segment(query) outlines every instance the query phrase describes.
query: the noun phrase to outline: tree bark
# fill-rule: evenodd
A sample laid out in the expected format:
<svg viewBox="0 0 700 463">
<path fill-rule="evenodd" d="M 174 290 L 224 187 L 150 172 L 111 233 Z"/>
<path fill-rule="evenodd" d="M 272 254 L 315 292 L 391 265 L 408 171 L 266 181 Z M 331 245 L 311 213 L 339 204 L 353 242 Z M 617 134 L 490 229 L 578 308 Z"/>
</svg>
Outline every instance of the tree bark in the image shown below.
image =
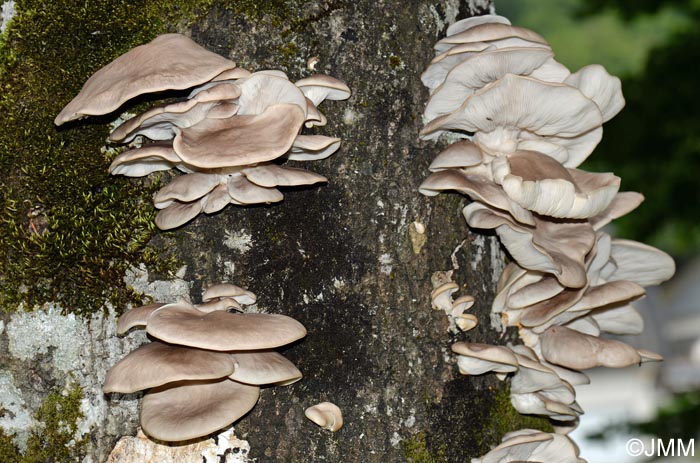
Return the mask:
<svg viewBox="0 0 700 463">
<path fill-rule="evenodd" d="M 345 81 L 354 92 L 349 101 L 326 101 L 321 107 L 329 122 L 315 133 L 343 138 L 341 149 L 329 159 L 304 165 L 330 179 L 327 185 L 287 190 L 283 203 L 260 207 L 229 207 L 214 216 L 201 216 L 175 232 L 158 235 L 152 245 L 169 249 L 188 266 L 183 278 L 195 303 L 208 285 L 225 281 L 246 287 L 258 295 L 258 310 L 293 316 L 307 327 L 309 336 L 283 351 L 304 373 L 303 380 L 290 386 L 266 388 L 253 411 L 235 424 L 236 436 L 250 442 L 250 457 L 259 462 L 343 461 L 348 462 L 461 462 L 481 454 L 500 439 L 494 424 L 499 412 L 495 392 L 503 388 L 495 379 L 459 376 L 449 346 L 456 340 L 494 342 L 499 335 L 490 327 L 489 309 L 504 257 L 495 238 L 470 233 L 459 211 L 467 199 L 456 194 L 425 198 L 417 190 L 440 146 L 418 140 L 422 111 L 428 95 L 419 78 L 434 54 L 432 47 L 453 20 L 488 12 L 492 2 L 444 0 L 433 3 L 400 0 L 312 1 L 296 3 L 272 2 L 261 5 L 216 1 L 203 19 L 188 26 L 194 41 L 229 58 L 248 70 L 282 69 L 293 81 L 311 74 L 306 59 L 319 57 L 315 69 Z M 479 327 L 465 334 L 451 334 L 445 313 L 430 308 L 431 278 L 435 272 L 453 270 L 461 293 L 475 296 Z M 120 434 L 134 434 L 137 416 L 104 418 L 92 432 L 91 457 L 102 462 Z M 322 401 L 332 401 L 343 410 L 345 425 L 338 433 L 324 432 L 302 416 L 305 408 Z M 102 325 L 86 355 L 95 355 L 114 333 Z M 133 411 L 137 397 L 126 397 L 107 404 L 116 410 L 125 401 Z M 410 229 L 414 220 L 426 225 L 425 242 Z M 103 377 L 108 364 L 91 362 L 94 377 Z M 90 390 L 91 400 L 102 400 L 99 390 Z"/>
</svg>

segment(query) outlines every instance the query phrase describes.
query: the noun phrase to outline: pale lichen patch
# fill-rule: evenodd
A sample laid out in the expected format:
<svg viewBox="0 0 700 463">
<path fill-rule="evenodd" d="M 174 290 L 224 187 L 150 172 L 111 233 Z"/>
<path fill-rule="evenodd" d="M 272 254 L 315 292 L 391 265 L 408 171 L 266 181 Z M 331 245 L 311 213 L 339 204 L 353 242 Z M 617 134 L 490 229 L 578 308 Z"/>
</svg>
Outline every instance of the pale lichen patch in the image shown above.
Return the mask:
<svg viewBox="0 0 700 463">
<path fill-rule="evenodd" d="M 223 243 L 227 248 L 237 251 L 241 253 L 244 253 L 251 249 L 253 245 L 252 235 L 248 233 L 244 230 L 234 231 L 225 230 L 225 239 Z"/>
</svg>

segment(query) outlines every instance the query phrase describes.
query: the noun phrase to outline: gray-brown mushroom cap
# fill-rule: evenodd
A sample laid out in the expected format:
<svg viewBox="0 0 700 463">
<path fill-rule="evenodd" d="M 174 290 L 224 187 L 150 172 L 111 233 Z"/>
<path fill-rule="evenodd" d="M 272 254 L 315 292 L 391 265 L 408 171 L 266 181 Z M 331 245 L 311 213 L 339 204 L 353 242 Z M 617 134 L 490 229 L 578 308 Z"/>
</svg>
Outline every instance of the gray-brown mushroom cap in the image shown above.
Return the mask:
<svg viewBox="0 0 700 463">
<path fill-rule="evenodd" d="M 560 326 L 554 326 L 547 329 L 540 338 L 542 354 L 547 361 L 557 365 L 578 370 L 582 370 L 599 366 L 614 368 L 621 368 L 640 363 L 641 358 L 638 352 L 632 347 L 620 341 L 599 338 L 578 332 L 572 329 Z"/>
<path fill-rule="evenodd" d="M 161 303 L 155 303 L 147 305 L 133 308 L 123 314 L 119 319 L 117 326 L 117 333 L 121 335 L 125 333 L 135 326 L 145 326 L 149 317 L 154 312 L 167 304 Z"/>
<path fill-rule="evenodd" d="M 174 383 L 150 390 L 144 396 L 141 406 L 141 425 L 145 433 L 156 439 L 169 442 L 188 440 L 208 435 L 236 421 L 253 408 L 259 398 L 259 390 L 257 386 L 245 385 L 226 378 L 222 380 L 210 381 L 194 381 Z"/>
<path fill-rule="evenodd" d="M 233 284 L 227 283 L 220 283 L 208 287 L 203 293 L 202 300 L 206 302 L 216 298 L 227 297 L 231 297 L 241 304 L 248 305 L 255 303 L 257 299 L 256 295 L 250 291 Z"/>
<path fill-rule="evenodd" d="M 239 352 L 231 353 L 230 356 L 235 367 L 233 373 L 229 377 L 234 380 L 242 383 L 258 385 L 270 384 L 283 385 L 288 385 L 301 379 L 302 374 L 295 365 L 281 354 L 275 351 L 243 351 Z"/>
<path fill-rule="evenodd" d="M 86 116 L 107 114 L 115 110 L 130 99 L 143 94 L 168 90 L 184 89 L 198 85 L 208 81 L 225 71 L 235 68 L 235 63 L 203 48 L 184 35 L 176 34 L 163 34 L 147 44 L 139 46 L 122 55 L 92 75 L 86 82 L 77 96 L 63 108 L 53 122 L 57 125 Z"/>
<path fill-rule="evenodd" d="M 107 373 L 103 387 L 105 393 L 117 392 L 122 393 L 131 393 L 142 390 L 181 380 L 205 380 L 221 378 L 234 373 L 234 363 L 229 354 L 166 344 L 155 340 L 138 348 L 116 363 Z"/>
<path fill-rule="evenodd" d="M 337 431 L 342 427 L 343 423 L 342 412 L 338 406 L 330 402 L 323 402 L 305 409 L 305 416 L 319 426 L 333 432 Z"/>
<path fill-rule="evenodd" d="M 240 313 L 233 313 L 218 311 L 204 313 L 188 304 L 178 303 L 154 313 L 148 320 L 147 330 L 150 335 L 169 343 L 220 351 L 270 349 L 294 342 L 306 335 L 306 330 L 302 324 L 290 317 L 278 314 Z"/>
<path fill-rule="evenodd" d="M 247 165 L 272 160 L 281 156 L 290 149 L 304 121 L 304 111 L 295 104 L 270 105 L 261 115 L 239 115 L 226 119 L 206 119 L 190 128 L 178 129 L 173 144 L 175 151 L 184 162 L 193 166 L 207 169 Z"/>
</svg>

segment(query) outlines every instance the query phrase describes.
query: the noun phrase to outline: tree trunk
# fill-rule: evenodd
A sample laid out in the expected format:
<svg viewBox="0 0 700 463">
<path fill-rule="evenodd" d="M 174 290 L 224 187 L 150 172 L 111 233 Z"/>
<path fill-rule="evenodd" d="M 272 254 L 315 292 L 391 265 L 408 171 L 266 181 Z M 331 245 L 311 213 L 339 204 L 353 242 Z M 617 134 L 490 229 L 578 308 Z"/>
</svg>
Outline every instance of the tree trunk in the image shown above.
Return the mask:
<svg viewBox="0 0 700 463">
<path fill-rule="evenodd" d="M 450 194 L 426 199 L 417 190 L 440 146 L 418 140 L 422 110 L 428 97 L 419 77 L 433 56 L 432 46 L 453 20 L 490 11 L 490 1 L 442 0 L 436 3 L 398 0 L 325 1 L 261 3 L 214 1 L 207 14 L 188 27 L 195 42 L 229 58 L 248 70 L 282 69 L 294 80 L 310 75 L 306 59 L 317 56 L 316 70 L 344 80 L 354 91 L 350 101 L 326 101 L 321 108 L 330 122 L 315 133 L 343 138 L 341 149 L 329 159 L 305 165 L 330 179 L 327 185 L 288 190 L 282 203 L 261 207 L 229 207 L 214 216 L 201 216 L 175 232 L 157 236 L 151 245 L 168 248 L 188 266 L 181 283 L 195 302 L 208 285 L 228 280 L 257 293 L 259 310 L 290 315 L 306 325 L 308 336 L 283 352 L 304 372 L 303 380 L 290 386 L 266 388 L 254 410 L 234 425 L 236 436 L 250 443 L 250 456 L 260 462 L 459 462 L 478 456 L 500 439 L 501 432 L 517 428 L 496 379 L 459 376 L 449 346 L 458 339 L 492 343 L 499 335 L 490 327 L 489 308 L 504 258 L 495 238 L 470 233 L 460 213 L 466 198 Z M 119 436 L 135 433 L 137 396 L 105 401 L 96 382 L 82 384 L 87 403 L 104 410 L 91 422 L 93 441 L 86 446 L 94 461 L 103 461 Z M 480 326 L 466 334 L 451 334 L 445 313 L 430 308 L 431 278 L 435 272 L 453 270 L 461 293 L 474 295 Z M 106 317 L 90 324 L 90 346 L 75 354 L 86 365 L 79 377 L 103 378 L 107 367 L 138 341 L 128 340 L 113 349 L 113 318 Z M 334 401 L 343 411 L 345 426 L 335 434 L 323 431 L 304 418 L 304 409 L 321 401 Z M 22 366 L 37 370 L 36 357 L 5 360 L 5 370 L 27 379 L 31 373 L 18 373 Z M 36 409 L 47 392 L 18 385 L 27 409 Z M 424 235 L 415 232 L 414 220 L 426 226 Z M 14 320 L 6 313 L 3 324 L 9 329 Z M 8 342 L 9 332 L 2 334 L 3 348 Z"/>
</svg>

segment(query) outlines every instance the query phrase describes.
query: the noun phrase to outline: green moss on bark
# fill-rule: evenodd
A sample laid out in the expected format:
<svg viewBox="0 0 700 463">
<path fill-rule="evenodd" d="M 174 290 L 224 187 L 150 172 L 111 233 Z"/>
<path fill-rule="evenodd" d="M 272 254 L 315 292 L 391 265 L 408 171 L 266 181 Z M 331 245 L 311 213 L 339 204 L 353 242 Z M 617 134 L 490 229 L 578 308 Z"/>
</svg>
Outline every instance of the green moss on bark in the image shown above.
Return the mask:
<svg viewBox="0 0 700 463">
<path fill-rule="evenodd" d="M 52 120 L 93 72 L 133 47 L 151 40 L 157 35 L 187 25 L 211 5 L 212 0 L 114 2 L 110 0 L 58 1 L 19 0 L 16 5 L 17 15 L 11 22 L 0 47 L 0 127 L 0 215 L 0 310 L 15 311 L 21 302 L 27 308 L 49 301 L 59 302 L 67 311 L 86 315 L 100 309 L 107 300 L 118 306 L 128 302 L 138 302 L 138 295 L 131 293 L 123 282 L 124 271 L 132 264 L 144 263 L 156 272 L 164 272 L 173 267 L 173 262 L 147 246 L 155 231 L 153 220 L 155 214 L 150 198 L 158 183 L 111 177 L 106 171 L 115 153 L 100 151 L 107 134 L 106 118 L 96 118 L 57 129 Z"/>
<path fill-rule="evenodd" d="M 26 452 L 22 453 L 14 444 L 11 436 L 6 435 L 0 428 L 0 462 L 28 463 L 60 462 L 76 461 L 87 441 L 87 436 L 77 441 L 74 438 L 78 426 L 78 422 L 83 416 L 80 407 L 83 392 L 79 386 L 74 385 L 64 393 L 56 391 L 50 393 L 34 416 L 35 421 L 41 425 L 32 432 L 27 442 Z"/>
</svg>

